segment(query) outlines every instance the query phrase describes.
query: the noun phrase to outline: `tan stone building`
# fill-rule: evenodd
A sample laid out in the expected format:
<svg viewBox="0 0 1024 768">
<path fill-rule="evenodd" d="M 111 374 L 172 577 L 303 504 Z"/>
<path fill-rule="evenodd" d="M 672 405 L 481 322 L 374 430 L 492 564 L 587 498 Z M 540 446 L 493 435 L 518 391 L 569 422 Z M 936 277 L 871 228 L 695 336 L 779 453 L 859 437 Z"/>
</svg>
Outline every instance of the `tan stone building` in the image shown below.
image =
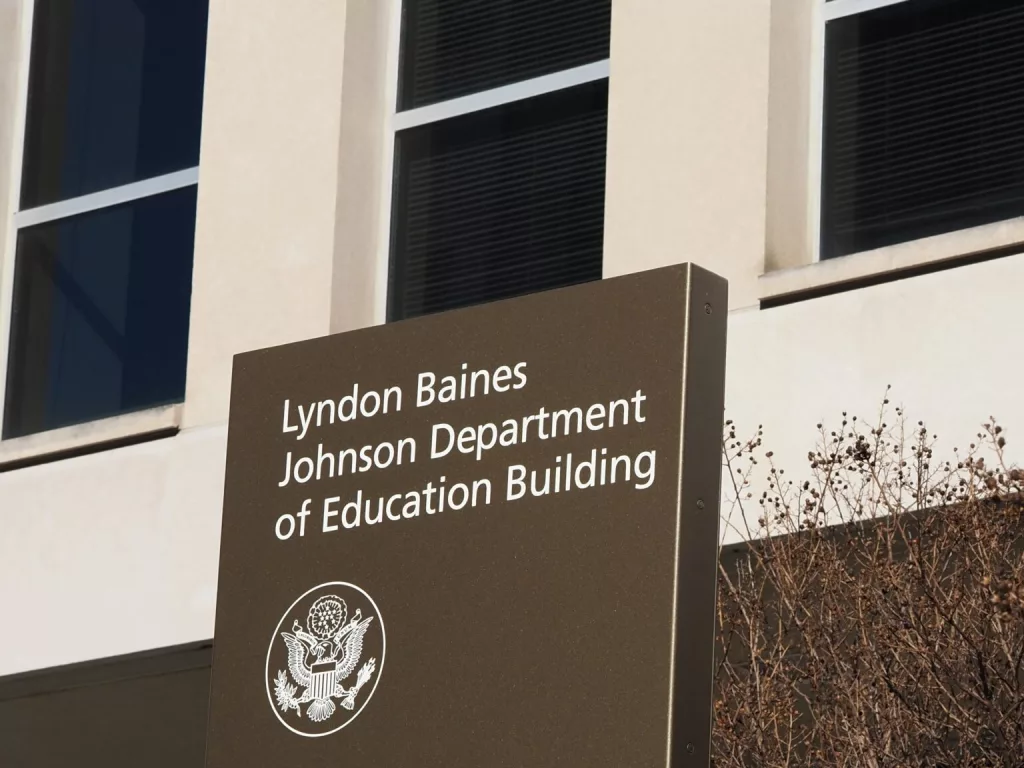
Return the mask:
<svg viewBox="0 0 1024 768">
<path fill-rule="evenodd" d="M 107 765 L 119 755 L 146 755 L 148 765 L 201 766 L 208 649 L 214 633 L 220 513 L 232 355 L 238 352 L 682 261 L 694 261 L 730 280 L 727 415 L 748 431 L 761 424 L 781 463 L 799 467 L 816 422 L 845 410 L 873 412 L 886 386 L 941 435 L 966 439 L 991 412 L 1011 428 L 1024 424 L 1024 401 L 1011 383 L 1022 371 L 1013 347 L 1024 323 L 1024 110 L 1023 5 L 1017 0 L 544 0 L 0 0 L 0 351 L 3 428 L 0 449 L 0 765 Z M 46 718 L 55 710 L 79 712 L 71 749 Z"/>
</svg>

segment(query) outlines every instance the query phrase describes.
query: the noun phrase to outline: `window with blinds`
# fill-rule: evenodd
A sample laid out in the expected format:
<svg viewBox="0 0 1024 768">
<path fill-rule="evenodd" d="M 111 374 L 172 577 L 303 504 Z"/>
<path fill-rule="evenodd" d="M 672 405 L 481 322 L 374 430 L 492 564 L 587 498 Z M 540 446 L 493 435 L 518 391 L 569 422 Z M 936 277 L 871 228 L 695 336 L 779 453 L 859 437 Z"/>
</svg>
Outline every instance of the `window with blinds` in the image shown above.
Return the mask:
<svg viewBox="0 0 1024 768">
<path fill-rule="evenodd" d="M 401 109 L 409 109 L 583 65 L 607 58 L 610 32 L 610 0 L 429 0 L 408 0 L 405 4 L 399 103 Z"/>
<path fill-rule="evenodd" d="M 823 149 L 821 257 L 830 258 L 1024 215 L 1024 4 L 1019 0 L 909 0 L 892 5 L 837 18 L 827 22 Z"/>
<path fill-rule="evenodd" d="M 599 279 L 602 266 L 610 0 L 568 0 L 556 3 L 527 0 L 405 0 L 396 122 L 388 317 L 397 320 Z"/>
</svg>

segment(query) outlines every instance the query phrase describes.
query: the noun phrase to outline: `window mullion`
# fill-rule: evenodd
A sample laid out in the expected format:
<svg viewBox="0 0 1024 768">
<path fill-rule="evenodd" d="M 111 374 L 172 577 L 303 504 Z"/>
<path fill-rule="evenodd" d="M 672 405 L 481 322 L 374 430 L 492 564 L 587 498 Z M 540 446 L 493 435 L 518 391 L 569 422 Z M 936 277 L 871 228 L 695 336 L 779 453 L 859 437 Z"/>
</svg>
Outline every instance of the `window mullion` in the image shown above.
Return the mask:
<svg viewBox="0 0 1024 768">
<path fill-rule="evenodd" d="M 198 166 L 180 171 L 124 185 L 59 202 L 24 210 L 15 214 L 15 226 L 20 229 L 128 202 L 197 184 L 199 173 Z"/>
<path fill-rule="evenodd" d="M 608 58 L 594 63 L 449 100 L 435 104 L 396 113 L 394 120 L 394 129 L 398 131 L 507 104 L 598 80 L 608 78 L 610 68 Z"/>
</svg>

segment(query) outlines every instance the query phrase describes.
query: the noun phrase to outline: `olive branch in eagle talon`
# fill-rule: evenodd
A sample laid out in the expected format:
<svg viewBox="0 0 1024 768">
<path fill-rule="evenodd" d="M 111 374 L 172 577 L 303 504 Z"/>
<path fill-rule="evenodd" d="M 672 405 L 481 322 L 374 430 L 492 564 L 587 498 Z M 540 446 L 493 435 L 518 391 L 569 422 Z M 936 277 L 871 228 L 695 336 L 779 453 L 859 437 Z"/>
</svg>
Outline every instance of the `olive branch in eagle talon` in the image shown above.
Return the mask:
<svg viewBox="0 0 1024 768">
<path fill-rule="evenodd" d="M 296 686 L 289 684 L 286 673 L 281 669 L 277 675 L 275 682 L 275 696 L 278 704 L 282 711 L 287 712 L 292 709 L 299 711 L 299 703 L 295 695 L 297 691 Z"/>
<path fill-rule="evenodd" d="M 315 722 L 323 722 L 335 712 L 334 698 L 347 710 L 354 710 L 356 695 L 372 677 L 376 669 L 376 660 L 372 657 L 362 665 L 351 688 L 345 688 L 342 684 L 359 665 L 365 634 L 374 617 L 363 618 L 359 609 L 346 624 L 347 606 L 341 598 L 329 594 L 316 600 L 309 611 L 307 632 L 298 621 L 293 621 L 292 632 L 280 633 L 288 651 L 288 667 L 291 677 L 283 670 L 279 670 L 275 679 L 275 697 L 281 710 L 286 713 L 293 710 L 302 717 L 302 705 L 307 704 L 306 717 Z"/>
</svg>

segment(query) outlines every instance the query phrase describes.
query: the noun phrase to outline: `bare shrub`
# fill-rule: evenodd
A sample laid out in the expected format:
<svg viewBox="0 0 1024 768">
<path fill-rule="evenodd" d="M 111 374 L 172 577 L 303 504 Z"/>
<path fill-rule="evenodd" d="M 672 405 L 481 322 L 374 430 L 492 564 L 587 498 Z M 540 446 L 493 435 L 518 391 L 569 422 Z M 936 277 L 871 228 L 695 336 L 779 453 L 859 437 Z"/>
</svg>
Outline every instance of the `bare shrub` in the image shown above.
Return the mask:
<svg viewBox="0 0 1024 768">
<path fill-rule="evenodd" d="M 719 580 L 719 625 L 713 763 L 717 768 L 796 766 L 904 767 L 1024 766 L 1024 527 L 1022 521 L 1024 473 L 1006 464 L 1004 431 L 992 420 L 972 445 L 949 462 L 934 458 L 935 436 L 886 402 L 875 425 L 845 416 L 834 432 L 819 424 L 818 444 L 808 456 L 809 480 L 792 481 L 762 447 L 760 429 L 753 439 L 740 440 L 732 423 L 727 424 L 723 456 L 732 482 L 727 491 L 749 544 L 724 549 Z M 754 479 L 768 482 L 763 495 L 752 491 Z"/>
</svg>

